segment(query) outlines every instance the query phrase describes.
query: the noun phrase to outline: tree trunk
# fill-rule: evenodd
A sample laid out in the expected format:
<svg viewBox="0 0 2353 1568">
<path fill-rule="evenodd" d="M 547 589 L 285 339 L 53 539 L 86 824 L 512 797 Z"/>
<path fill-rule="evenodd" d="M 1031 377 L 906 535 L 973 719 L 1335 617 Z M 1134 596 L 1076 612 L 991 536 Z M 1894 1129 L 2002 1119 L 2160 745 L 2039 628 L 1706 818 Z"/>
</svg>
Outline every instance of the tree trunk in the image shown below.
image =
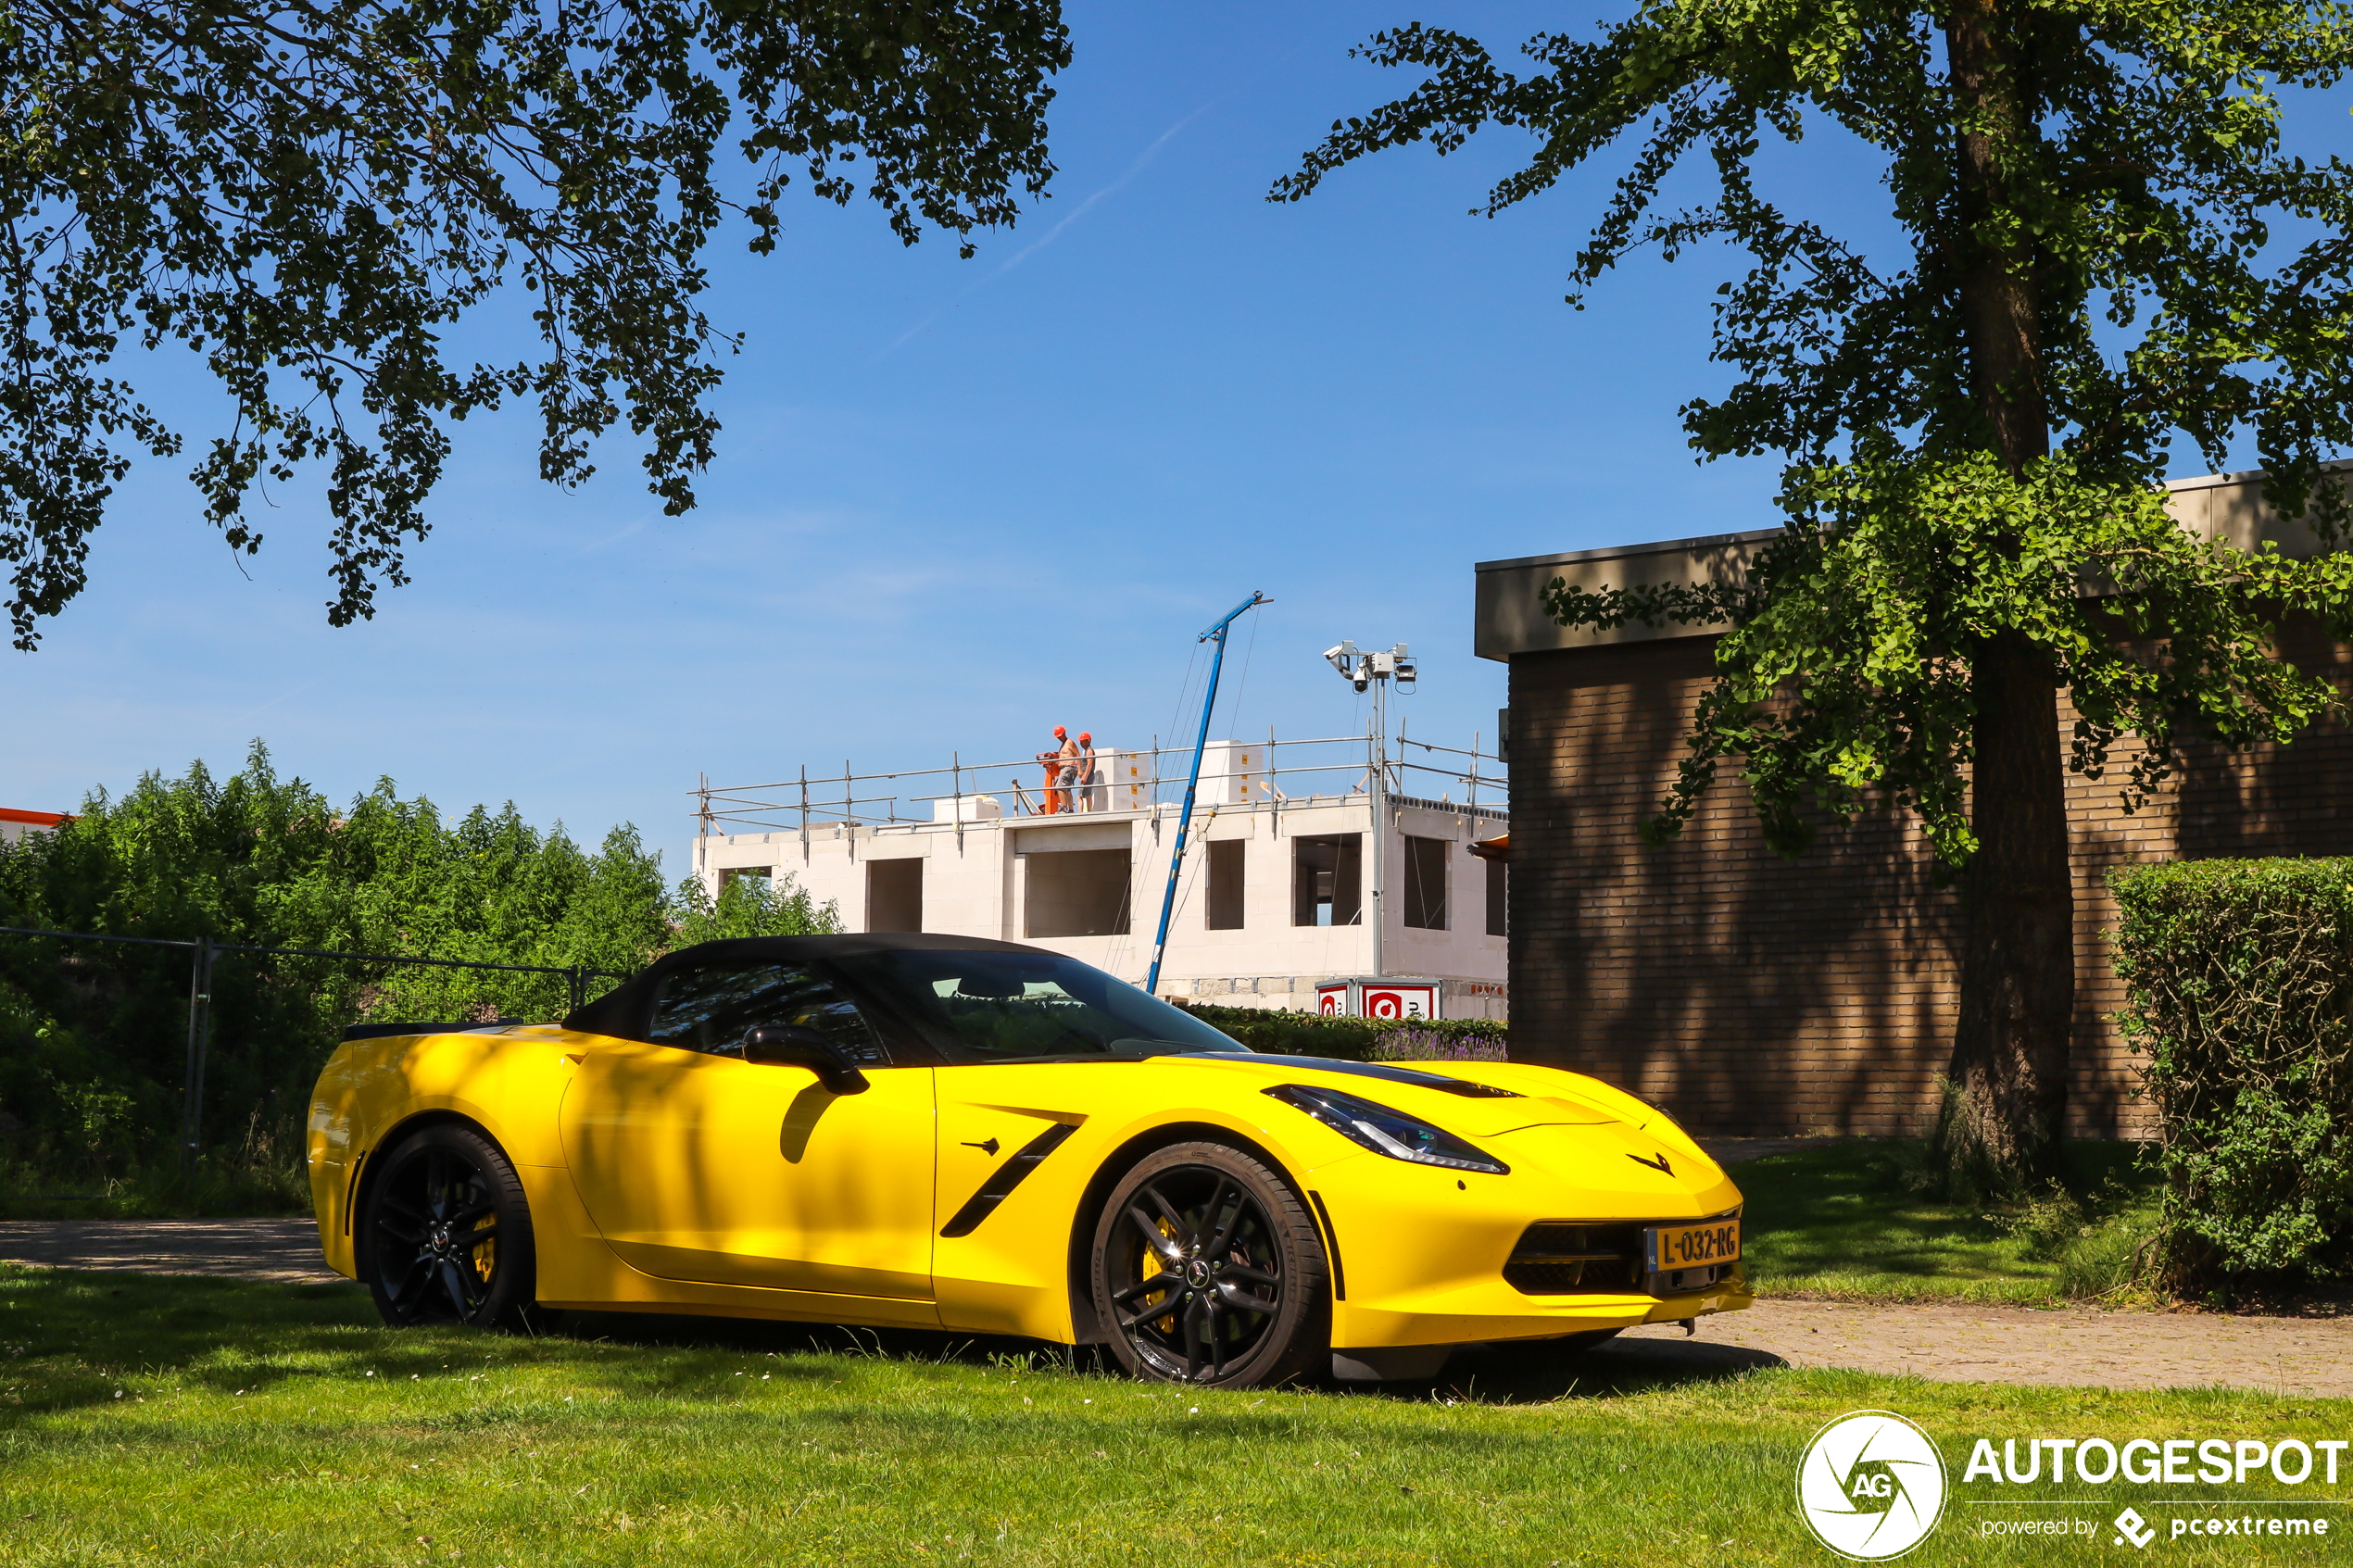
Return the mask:
<svg viewBox="0 0 2353 1568">
<path fill-rule="evenodd" d="M 2064 1124 L 2074 990 L 2072 900 L 2055 684 L 2045 658 L 2018 633 L 2003 633 L 1977 648 L 1971 666 L 1976 701 L 1972 820 L 1980 844 L 1968 872 L 1967 937 L 1949 1076 L 1952 1088 L 1937 1134 L 1948 1173 L 1964 1188 L 2012 1189 L 2036 1175 L 2051 1174 Z"/>
<path fill-rule="evenodd" d="M 1968 928 L 1946 1100 L 1935 1138 L 1949 1176 L 1958 1187 L 2014 1188 L 2052 1169 L 2064 1123 L 2074 988 L 2071 893 L 2056 679 L 2047 659 L 2022 634 L 2003 633 L 1969 650 L 1974 697 L 1972 817 L 1979 846 L 1968 872 Z M 2032 19 L 2005 14 L 2002 0 L 1963 0 L 1947 23 L 1948 64 L 1963 129 L 1958 140 L 1958 299 L 1968 332 L 1972 392 L 1986 439 L 2014 474 L 2050 450 L 2032 245 L 2001 221 L 2017 166 L 2037 151 L 2027 70 Z"/>
</svg>

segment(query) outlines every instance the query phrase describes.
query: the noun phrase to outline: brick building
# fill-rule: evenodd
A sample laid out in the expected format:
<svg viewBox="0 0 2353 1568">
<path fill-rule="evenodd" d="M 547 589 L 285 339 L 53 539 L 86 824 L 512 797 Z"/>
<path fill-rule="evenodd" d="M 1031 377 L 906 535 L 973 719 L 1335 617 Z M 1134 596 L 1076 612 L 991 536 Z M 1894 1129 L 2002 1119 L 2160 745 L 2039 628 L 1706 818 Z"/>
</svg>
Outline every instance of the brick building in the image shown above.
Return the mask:
<svg viewBox="0 0 2353 1568">
<path fill-rule="evenodd" d="M 1508 960 L 1516 1056 L 1585 1070 L 1664 1105 L 1696 1131 L 1731 1135 L 1923 1132 L 1931 1124 L 1957 1001 L 1962 913 L 1959 892 L 1933 885 L 1925 840 L 1908 820 L 1882 814 L 1827 827 L 1806 859 L 1785 862 L 1765 847 L 1743 785 L 1725 772 L 1679 841 L 1651 849 L 1635 831 L 1672 783 L 1692 709 L 1712 678 L 1714 633 L 1679 627 L 1567 631 L 1546 617 L 1538 596 L 1555 575 L 1585 587 L 1705 580 L 1736 572 L 1772 534 L 1769 531 L 1478 564 L 1476 651 L 1509 663 L 1512 825 Z M 2078 971 L 2070 1113 L 2079 1132 L 2109 1135 L 2137 1130 L 2132 1060 L 2110 1017 L 2122 1003 L 2104 934 L 2116 918 L 2105 878 L 2113 867 L 2165 858 L 2353 853 L 2353 734 L 2330 722 L 2286 748 L 2196 749 L 2161 797 L 2127 815 L 2115 785 L 2069 775 Z M 2293 555 L 2319 549 L 2309 531 L 2262 508 L 2254 474 L 2177 482 L 2169 503 L 2184 526 L 2246 546 L 2269 538 Z M 2353 660 L 2318 631 L 2290 637 L 2289 656 L 2353 690 Z"/>
</svg>

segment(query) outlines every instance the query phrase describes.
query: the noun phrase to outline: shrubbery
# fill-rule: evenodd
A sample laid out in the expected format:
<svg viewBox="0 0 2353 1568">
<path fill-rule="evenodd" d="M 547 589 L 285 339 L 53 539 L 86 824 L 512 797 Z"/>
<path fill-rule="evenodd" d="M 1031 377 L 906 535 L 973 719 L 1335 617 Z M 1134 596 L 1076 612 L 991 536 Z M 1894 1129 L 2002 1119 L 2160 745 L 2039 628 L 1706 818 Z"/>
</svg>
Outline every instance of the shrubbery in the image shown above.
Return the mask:
<svg viewBox="0 0 2353 1568">
<path fill-rule="evenodd" d="M 1313 1056 L 1349 1060 L 1505 1060 L 1507 1024 L 1492 1021 L 1371 1020 L 1308 1012 L 1188 1004 L 1186 1010 L 1254 1050 L 1274 1054 Z"/>
<path fill-rule="evenodd" d="M 2353 860 L 2284 859 L 2202 861 L 2125 870 L 2112 878 L 2123 918 L 2115 935 L 2116 965 L 2131 1003 L 2119 1020 L 2145 1061 L 2142 1086 L 2158 1111 L 2158 1156 L 2167 1181 L 2164 1213 L 2167 1270 L 2177 1289 L 2341 1279 L 2353 1268 Z"/>
<path fill-rule="evenodd" d="M 0 925 L 598 970 L 628 974 L 668 947 L 713 937 L 832 929 L 832 910 L 757 879 L 733 880 L 714 904 L 693 878 L 671 890 L 632 826 L 614 828 L 594 852 L 523 822 L 512 806 L 445 822 L 428 800 L 400 798 L 388 779 L 339 811 L 308 783 L 279 778 L 258 742 L 243 772 L 219 782 L 199 763 L 176 781 L 150 774 L 120 801 L 94 794 L 66 826 L 0 850 Z M 20 1192 L 142 1192 L 141 1208 L 223 1200 L 225 1180 L 257 1205 L 299 1196 L 299 1120 L 312 1081 L 345 1024 L 357 1019 L 434 1020 L 560 1016 L 568 1002 L 563 976 L 225 953 L 215 963 L 204 1113 L 208 1165 L 172 1199 L 184 1064 L 191 955 L 186 950 L 0 936 L 0 1201 Z"/>
</svg>

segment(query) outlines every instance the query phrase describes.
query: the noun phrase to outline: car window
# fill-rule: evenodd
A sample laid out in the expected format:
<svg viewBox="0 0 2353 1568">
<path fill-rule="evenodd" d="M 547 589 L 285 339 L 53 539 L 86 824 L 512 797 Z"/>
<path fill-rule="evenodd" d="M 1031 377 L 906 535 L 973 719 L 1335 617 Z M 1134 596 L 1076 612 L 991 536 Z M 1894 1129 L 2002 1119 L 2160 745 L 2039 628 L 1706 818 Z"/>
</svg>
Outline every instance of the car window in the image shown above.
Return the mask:
<svg viewBox="0 0 2353 1568">
<path fill-rule="evenodd" d="M 923 949 L 860 955 L 838 960 L 846 977 L 905 1016 L 951 1061 L 1052 1060 L 1243 1050 L 1238 1041 L 1093 967 L 1060 955 L 985 950 Z"/>
<path fill-rule="evenodd" d="M 676 972 L 663 980 L 656 1000 L 648 1038 L 655 1043 L 717 1054 L 741 1056 L 744 1037 L 756 1026 L 799 1025 L 814 1029 L 862 1063 L 880 1064 L 886 1060 L 873 1031 L 853 1002 L 828 979 L 800 965 L 758 962 L 749 964 L 703 966 Z"/>
</svg>

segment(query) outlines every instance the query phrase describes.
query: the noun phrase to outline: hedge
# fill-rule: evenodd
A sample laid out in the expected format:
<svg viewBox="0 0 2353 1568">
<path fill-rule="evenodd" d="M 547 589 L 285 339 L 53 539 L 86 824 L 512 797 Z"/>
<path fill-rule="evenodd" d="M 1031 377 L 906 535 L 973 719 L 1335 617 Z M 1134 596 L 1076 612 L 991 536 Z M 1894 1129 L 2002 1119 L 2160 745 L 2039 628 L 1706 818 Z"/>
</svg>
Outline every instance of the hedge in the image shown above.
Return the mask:
<svg viewBox="0 0 2353 1568">
<path fill-rule="evenodd" d="M 1507 1024 L 1493 1020 L 1372 1020 L 1307 1012 L 1180 1003 L 1190 1012 L 1254 1050 L 1275 1054 L 1315 1056 L 1356 1060 L 1389 1059 L 1453 1060 L 1505 1060 L 1508 1036 Z"/>
<path fill-rule="evenodd" d="M 2122 916 L 2115 935 L 2115 969 L 2126 985 L 2129 1005 L 2117 1018 L 2143 1062 L 2141 1087 L 2158 1112 L 2157 1157 L 2166 1176 L 2167 1269 L 2176 1288 L 2340 1279 L 2353 1270 L 2353 859 L 2279 859 L 2200 861 L 2121 870 L 2110 877 Z"/>
</svg>

